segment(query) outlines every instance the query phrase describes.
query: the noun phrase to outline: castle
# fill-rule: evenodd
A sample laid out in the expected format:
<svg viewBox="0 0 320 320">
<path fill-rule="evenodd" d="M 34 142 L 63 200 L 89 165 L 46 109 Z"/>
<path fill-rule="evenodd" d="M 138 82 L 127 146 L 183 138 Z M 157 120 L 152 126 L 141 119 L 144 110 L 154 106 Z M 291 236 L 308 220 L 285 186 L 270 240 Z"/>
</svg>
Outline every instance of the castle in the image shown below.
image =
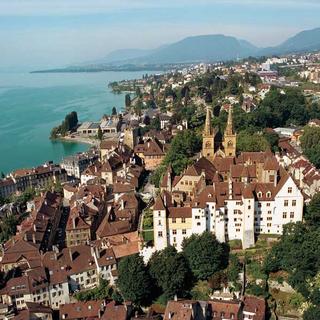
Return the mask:
<svg viewBox="0 0 320 320">
<path fill-rule="evenodd" d="M 175 246 L 179 252 L 182 248 L 183 240 L 195 233 L 199 234 L 205 231 L 213 232 L 219 241 L 241 240 L 243 248 L 248 248 L 254 246 L 256 236 L 260 234 L 272 234 L 281 235 L 285 223 L 301 221 L 303 210 L 303 195 L 293 179 L 288 173 L 278 162 L 275 156 L 271 151 L 259 152 L 243 152 L 236 155 L 236 135 L 234 131 L 232 109 L 230 109 L 222 143 L 217 143 L 215 130 L 212 126 L 211 111 L 207 109 L 203 135 L 203 144 L 200 158 L 193 164 L 189 166 L 179 175 L 175 175 L 169 166 L 160 184 L 160 193 L 155 202 L 153 209 L 154 237 L 155 249 L 160 250 L 169 245 Z"/>
</svg>

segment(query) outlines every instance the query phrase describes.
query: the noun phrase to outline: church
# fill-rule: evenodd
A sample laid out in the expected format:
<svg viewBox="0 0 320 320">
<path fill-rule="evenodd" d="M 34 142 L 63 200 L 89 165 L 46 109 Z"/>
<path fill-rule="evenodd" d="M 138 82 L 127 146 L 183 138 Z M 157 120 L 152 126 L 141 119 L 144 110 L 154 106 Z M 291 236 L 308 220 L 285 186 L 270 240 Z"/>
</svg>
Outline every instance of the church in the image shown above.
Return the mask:
<svg viewBox="0 0 320 320">
<path fill-rule="evenodd" d="M 213 162 L 216 157 L 220 157 L 224 158 L 229 157 L 236 157 L 236 134 L 233 127 L 233 113 L 232 106 L 230 106 L 228 116 L 227 125 L 224 134 L 222 143 L 218 142 L 216 138 L 216 130 L 212 126 L 212 113 L 208 106 L 206 112 L 206 118 L 203 133 L 203 139 L 202 150 L 201 155 L 209 160 Z"/>
</svg>

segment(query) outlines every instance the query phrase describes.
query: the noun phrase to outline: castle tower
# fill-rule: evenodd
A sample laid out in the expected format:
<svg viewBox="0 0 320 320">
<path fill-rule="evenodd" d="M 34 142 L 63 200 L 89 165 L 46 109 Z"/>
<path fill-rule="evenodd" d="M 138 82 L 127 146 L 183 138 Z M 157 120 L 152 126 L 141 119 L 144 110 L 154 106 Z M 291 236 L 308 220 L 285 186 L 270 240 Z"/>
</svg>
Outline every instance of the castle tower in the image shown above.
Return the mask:
<svg viewBox="0 0 320 320">
<path fill-rule="evenodd" d="M 214 141 L 215 135 L 214 129 L 212 128 L 211 117 L 211 112 L 209 108 L 210 107 L 207 107 L 205 124 L 203 134 L 202 155 L 203 157 L 207 158 L 212 161 L 214 159 L 215 153 L 214 147 L 215 145 Z"/>
<path fill-rule="evenodd" d="M 130 128 L 132 127 L 127 127 L 126 129 L 125 127 L 124 134 L 123 143 L 128 146 L 133 150 L 136 144 L 137 136 L 137 130 L 135 129 Z"/>
<path fill-rule="evenodd" d="M 224 133 L 223 144 L 225 156 L 230 157 L 234 157 L 236 154 L 236 133 L 234 132 L 233 123 L 233 114 L 232 106 L 230 106 L 228 116 L 227 125 Z"/>
</svg>

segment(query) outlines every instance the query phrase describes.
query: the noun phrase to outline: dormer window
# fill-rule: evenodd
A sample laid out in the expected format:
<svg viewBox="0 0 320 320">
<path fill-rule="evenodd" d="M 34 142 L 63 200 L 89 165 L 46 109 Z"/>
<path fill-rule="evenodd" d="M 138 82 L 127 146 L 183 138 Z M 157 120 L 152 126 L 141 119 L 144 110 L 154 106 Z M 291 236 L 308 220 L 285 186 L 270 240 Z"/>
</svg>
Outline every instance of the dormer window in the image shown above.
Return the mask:
<svg viewBox="0 0 320 320">
<path fill-rule="evenodd" d="M 271 198 L 271 192 L 269 190 L 266 194 L 267 199 L 268 198 Z"/>
<path fill-rule="evenodd" d="M 258 193 L 258 198 L 261 198 L 262 196 L 262 192 L 260 190 Z"/>
</svg>

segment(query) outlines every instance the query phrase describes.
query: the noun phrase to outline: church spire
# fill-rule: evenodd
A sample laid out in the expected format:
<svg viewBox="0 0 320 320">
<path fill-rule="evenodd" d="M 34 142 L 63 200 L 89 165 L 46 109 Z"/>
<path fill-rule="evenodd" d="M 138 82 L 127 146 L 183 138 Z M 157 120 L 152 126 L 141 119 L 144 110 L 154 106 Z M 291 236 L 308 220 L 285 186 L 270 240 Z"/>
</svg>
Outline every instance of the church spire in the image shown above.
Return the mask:
<svg viewBox="0 0 320 320">
<path fill-rule="evenodd" d="M 225 132 L 225 134 L 229 135 L 233 135 L 234 134 L 233 125 L 233 109 L 232 105 L 230 105 L 229 110 L 227 124 Z"/>
<path fill-rule="evenodd" d="M 212 128 L 211 117 L 211 112 L 208 106 L 206 108 L 206 117 L 204 131 L 204 135 L 208 136 L 213 134 Z"/>
</svg>

